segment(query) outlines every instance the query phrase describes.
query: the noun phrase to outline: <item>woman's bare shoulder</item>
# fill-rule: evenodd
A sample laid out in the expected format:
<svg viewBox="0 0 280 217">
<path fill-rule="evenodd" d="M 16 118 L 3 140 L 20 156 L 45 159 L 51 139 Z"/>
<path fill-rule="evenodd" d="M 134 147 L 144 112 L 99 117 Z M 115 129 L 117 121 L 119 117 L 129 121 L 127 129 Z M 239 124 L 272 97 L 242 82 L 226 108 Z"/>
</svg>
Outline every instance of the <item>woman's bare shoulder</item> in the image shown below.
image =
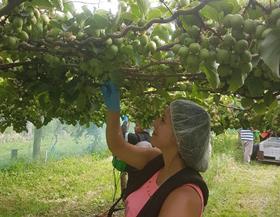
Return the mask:
<svg viewBox="0 0 280 217">
<path fill-rule="evenodd" d="M 174 213 L 176 213 L 176 217 L 201 217 L 202 205 L 201 199 L 198 192 L 190 186 L 184 185 L 182 186 L 177 188 L 170 193 L 163 204 L 162 208 L 161 209 L 159 217 L 169 217 L 174 216 Z"/>
</svg>

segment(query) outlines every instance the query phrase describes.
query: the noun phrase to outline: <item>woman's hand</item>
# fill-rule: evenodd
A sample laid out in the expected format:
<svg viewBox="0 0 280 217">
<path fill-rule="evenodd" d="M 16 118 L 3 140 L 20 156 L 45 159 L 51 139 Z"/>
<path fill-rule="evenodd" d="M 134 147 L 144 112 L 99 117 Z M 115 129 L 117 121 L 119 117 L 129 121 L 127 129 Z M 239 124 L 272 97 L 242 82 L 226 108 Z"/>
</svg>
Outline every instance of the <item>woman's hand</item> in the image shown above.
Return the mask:
<svg viewBox="0 0 280 217">
<path fill-rule="evenodd" d="M 106 83 L 102 85 L 101 89 L 103 96 L 105 104 L 106 105 L 108 110 L 114 112 L 120 112 L 120 93 L 118 87 L 111 81 L 107 81 Z"/>
</svg>

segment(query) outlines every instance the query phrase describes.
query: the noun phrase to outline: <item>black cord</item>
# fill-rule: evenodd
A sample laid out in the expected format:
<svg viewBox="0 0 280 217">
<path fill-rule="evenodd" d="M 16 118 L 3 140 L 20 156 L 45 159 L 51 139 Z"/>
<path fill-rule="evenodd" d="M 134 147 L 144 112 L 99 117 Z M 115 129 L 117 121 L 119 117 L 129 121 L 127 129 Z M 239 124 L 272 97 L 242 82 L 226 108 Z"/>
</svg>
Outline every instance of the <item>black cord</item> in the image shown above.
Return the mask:
<svg viewBox="0 0 280 217">
<path fill-rule="evenodd" d="M 116 201 L 116 196 L 118 188 L 119 183 L 118 180 L 120 180 L 121 173 L 119 173 L 119 179 L 117 179 L 116 170 L 117 169 L 113 168 L 113 171 L 114 185 L 113 202 L 113 204 L 108 211 L 107 217 L 112 217 L 113 213 L 116 211 L 122 210 L 123 208 L 124 207 L 118 208 L 116 208 L 117 204 L 120 202 L 123 197 L 123 191 L 120 196 Z"/>
<path fill-rule="evenodd" d="M 116 174 L 116 170 L 117 169 L 113 168 L 113 172 L 114 186 L 113 199 L 113 203 L 115 201 L 118 187 L 117 184 L 118 186 Z"/>
<path fill-rule="evenodd" d="M 164 0 L 159 0 L 160 2 L 164 4 L 164 5 L 168 10 L 171 14 L 173 17 L 173 13 L 166 3 L 165 4 Z"/>
<path fill-rule="evenodd" d="M 186 31 L 183 26 L 180 20 L 179 19 L 178 17 L 176 20 L 178 22 L 175 22 L 175 25 L 182 29 L 185 33 Z M 167 9 L 171 14 L 173 16 L 174 15 L 170 8 L 168 6 L 165 2 L 164 0 L 159 0 Z"/>
<path fill-rule="evenodd" d="M 118 211 L 124 209 L 122 208 L 115 208 L 117 204 L 121 201 L 122 197 L 122 194 L 114 203 L 111 207 L 108 212 L 107 217 L 111 217 L 115 211 Z"/>
</svg>

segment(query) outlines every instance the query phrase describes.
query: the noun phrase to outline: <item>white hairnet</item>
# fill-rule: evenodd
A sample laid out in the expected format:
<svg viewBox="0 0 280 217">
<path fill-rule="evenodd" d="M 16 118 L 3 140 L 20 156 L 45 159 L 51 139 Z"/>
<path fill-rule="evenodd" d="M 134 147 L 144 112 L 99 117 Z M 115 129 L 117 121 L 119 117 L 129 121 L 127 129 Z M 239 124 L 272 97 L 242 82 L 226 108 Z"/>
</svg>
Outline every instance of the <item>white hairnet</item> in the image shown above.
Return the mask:
<svg viewBox="0 0 280 217">
<path fill-rule="evenodd" d="M 178 144 L 178 149 L 179 153 L 184 161 L 185 161 L 186 165 L 198 171 L 203 172 L 207 170 L 208 166 L 209 157 L 211 148 L 210 145 L 210 118 L 208 114 L 202 107 L 191 101 L 185 100 L 174 100 L 170 105 L 171 119 L 175 134 Z"/>
</svg>

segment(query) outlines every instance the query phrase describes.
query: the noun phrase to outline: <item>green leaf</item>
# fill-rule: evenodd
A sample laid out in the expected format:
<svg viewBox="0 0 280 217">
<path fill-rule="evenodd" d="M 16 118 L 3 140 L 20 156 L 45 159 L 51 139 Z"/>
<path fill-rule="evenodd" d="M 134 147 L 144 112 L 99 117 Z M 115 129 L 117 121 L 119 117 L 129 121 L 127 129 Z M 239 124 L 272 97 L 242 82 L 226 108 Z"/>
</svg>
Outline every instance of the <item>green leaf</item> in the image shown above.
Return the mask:
<svg viewBox="0 0 280 217">
<path fill-rule="evenodd" d="M 64 9 L 63 0 L 51 0 L 52 3 L 54 7 L 56 7 L 58 10 L 63 11 Z"/>
<path fill-rule="evenodd" d="M 224 14 L 222 11 L 219 11 L 213 7 L 212 7 L 208 5 L 206 5 L 200 12 L 200 14 L 204 17 L 208 19 L 211 19 L 218 22 L 219 21 L 223 18 Z"/>
<path fill-rule="evenodd" d="M 8 96 L 10 96 L 10 93 L 7 87 L 1 87 L 0 85 L 0 100 L 2 97 L 5 98 Z"/>
<path fill-rule="evenodd" d="M 102 62 L 97 59 L 93 58 L 95 59 L 93 59 L 89 61 L 90 71 L 91 69 L 90 74 L 92 74 L 94 76 L 98 76 L 102 74 L 103 72 Z"/>
<path fill-rule="evenodd" d="M 87 5 L 83 5 L 82 7 L 83 13 L 84 14 L 89 17 L 90 15 L 91 17 L 92 13 L 90 9 L 89 9 Z"/>
<path fill-rule="evenodd" d="M 103 10 L 99 9 L 101 10 L 97 10 L 93 16 L 89 17 L 87 21 L 86 20 L 85 25 L 90 25 L 91 28 L 96 29 L 104 29 L 108 27 L 109 27 L 110 24 L 109 15 L 107 11 Z"/>
<path fill-rule="evenodd" d="M 109 74 L 110 80 L 115 84 L 119 86 L 120 86 L 124 78 L 123 79 L 123 75 L 121 71 L 115 70 L 116 71 L 111 71 Z"/>
<path fill-rule="evenodd" d="M 54 5 L 55 5 L 55 7 L 61 11 L 65 10 L 64 9 L 63 0 L 52 0 Z"/>
<path fill-rule="evenodd" d="M 169 39 L 170 33 L 171 29 L 170 31 L 170 27 L 169 25 L 165 25 L 161 24 L 162 25 L 156 25 L 152 33 L 152 36 L 156 36 L 155 35 L 159 36 L 159 38 L 165 41 L 168 41 Z"/>
<path fill-rule="evenodd" d="M 254 109 L 256 113 L 260 114 L 264 114 L 266 110 L 267 107 L 265 103 L 263 102 L 259 102 L 261 103 L 257 103 L 253 105 L 253 109 Z"/>
<path fill-rule="evenodd" d="M 207 79 L 211 86 L 211 87 L 215 89 L 219 87 L 220 83 L 219 74 L 218 76 L 217 69 L 214 64 L 204 64 L 201 66 L 201 70 L 205 73 Z"/>
<path fill-rule="evenodd" d="M 150 20 L 154 19 L 155 18 L 160 18 L 162 15 L 162 13 L 160 9 L 158 8 L 155 8 L 151 9 L 147 15 L 147 19 Z"/>
<path fill-rule="evenodd" d="M 250 96 L 255 97 L 262 96 L 264 91 L 263 82 L 260 78 L 254 77 L 248 77 L 245 82 L 245 84 L 248 88 L 250 95 Z"/>
<path fill-rule="evenodd" d="M 47 92 L 44 92 L 38 95 L 38 99 L 39 103 L 41 106 L 41 107 L 45 108 L 43 107 L 50 106 L 48 105 L 49 103 L 49 97 Z"/>
<path fill-rule="evenodd" d="M 257 56 L 253 56 L 252 59 L 251 64 L 252 62 L 253 68 L 257 66 L 258 65 L 260 60 L 260 56 L 258 54 Z"/>
<path fill-rule="evenodd" d="M 65 2 L 64 5 L 64 12 L 68 12 L 68 11 L 72 13 L 75 12 L 75 7 L 73 3 L 71 2 Z"/>
<path fill-rule="evenodd" d="M 85 95 L 85 93 L 81 92 L 80 92 L 79 96 L 76 101 L 76 103 L 78 107 L 80 110 L 84 110 L 85 106 L 86 106 L 87 98 Z"/>
<path fill-rule="evenodd" d="M 9 71 L 0 71 L 0 85 L 1 83 L 1 78 L 16 78 L 16 73 Z"/>
<path fill-rule="evenodd" d="M 130 12 L 126 12 L 122 14 L 122 18 L 125 20 L 127 20 L 135 23 L 139 21 L 140 19 L 137 15 Z"/>
<path fill-rule="evenodd" d="M 190 15 L 187 15 L 183 16 L 179 16 L 179 20 L 181 21 L 184 28 L 187 29 L 191 26 L 194 25 L 198 26 L 199 28 L 202 24 L 201 25 L 201 20 L 197 17 L 199 16 Z"/>
<path fill-rule="evenodd" d="M 116 16 L 115 16 L 113 21 L 113 25 L 116 29 L 123 20 L 122 19 L 122 15 L 124 11 L 123 10 L 123 9 L 119 3 L 119 5 L 118 10 Z M 114 29 L 115 31 L 117 30 L 115 29 Z"/>
<path fill-rule="evenodd" d="M 33 88 L 31 89 L 33 89 L 33 93 L 36 95 L 40 95 L 46 92 L 49 92 L 47 91 L 51 89 L 51 88 L 48 84 L 44 83 L 37 82 L 33 84 Z"/>
<path fill-rule="evenodd" d="M 140 19 L 142 19 L 143 15 L 141 12 L 141 11 L 137 4 L 133 4 L 132 6 L 131 4 L 131 9 L 130 13 L 131 13 L 136 17 Z"/>
<path fill-rule="evenodd" d="M 33 6 L 35 6 L 35 5 L 41 8 L 49 9 L 53 7 L 52 2 L 51 0 L 33 0 L 32 3 Z"/>
<path fill-rule="evenodd" d="M 269 92 L 265 93 L 264 98 L 264 103 L 268 106 L 269 106 L 275 101 L 275 97 L 271 91 L 267 91 Z"/>
<path fill-rule="evenodd" d="M 262 42 L 261 45 L 261 55 L 264 62 L 266 63 L 273 73 L 274 76 L 278 78 L 280 78 L 279 72 L 280 56 L 280 29 L 277 29 L 273 30 L 269 33 L 268 34 Z"/>
<path fill-rule="evenodd" d="M 237 1 L 238 0 L 215 0 L 217 1 L 210 2 L 208 5 L 214 8 L 218 11 L 223 11 L 225 15 L 231 13 L 237 13 L 239 12 L 241 8 Z"/>
<path fill-rule="evenodd" d="M 248 15 L 250 19 L 257 19 L 261 17 L 263 17 L 263 13 L 262 9 L 258 6 L 256 6 L 255 9 L 254 9 L 250 7 L 247 11 Z"/>
<path fill-rule="evenodd" d="M 237 71 L 234 71 L 231 76 L 230 80 L 228 81 L 229 85 L 229 90 L 233 92 L 234 92 L 244 85 L 244 81 L 245 79 L 241 72 Z"/>
<path fill-rule="evenodd" d="M 142 17 L 146 15 L 148 12 L 150 7 L 150 3 L 149 0 L 136 0 L 137 2 L 137 4 L 142 14 Z"/>
<path fill-rule="evenodd" d="M 243 108 L 247 108 L 252 106 L 254 103 L 253 99 L 251 98 L 242 98 L 241 100 L 241 104 Z"/>
</svg>

